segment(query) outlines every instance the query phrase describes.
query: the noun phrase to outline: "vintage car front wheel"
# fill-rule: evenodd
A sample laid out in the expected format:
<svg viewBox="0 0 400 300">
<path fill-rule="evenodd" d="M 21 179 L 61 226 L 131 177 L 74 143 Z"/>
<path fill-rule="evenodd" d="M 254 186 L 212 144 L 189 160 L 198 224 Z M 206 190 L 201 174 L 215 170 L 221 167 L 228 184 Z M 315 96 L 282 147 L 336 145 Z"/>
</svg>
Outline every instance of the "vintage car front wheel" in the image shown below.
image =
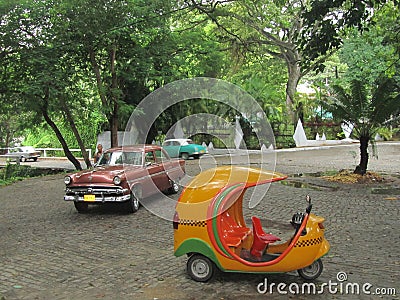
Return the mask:
<svg viewBox="0 0 400 300">
<path fill-rule="evenodd" d="M 131 195 L 130 200 L 129 200 L 126 202 L 127 210 L 128 213 L 134 213 L 139 210 L 140 205 L 140 201 L 138 195 L 137 197 L 135 192 L 131 192 Z"/>
<path fill-rule="evenodd" d="M 82 202 L 75 202 L 74 200 L 74 205 L 76 209 L 79 213 L 84 213 L 88 211 L 88 203 Z"/>
<path fill-rule="evenodd" d="M 185 153 L 181 153 L 181 158 L 185 160 L 188 160 L 189 158 L 189 153 L 183 152 Z"/>
</svg>

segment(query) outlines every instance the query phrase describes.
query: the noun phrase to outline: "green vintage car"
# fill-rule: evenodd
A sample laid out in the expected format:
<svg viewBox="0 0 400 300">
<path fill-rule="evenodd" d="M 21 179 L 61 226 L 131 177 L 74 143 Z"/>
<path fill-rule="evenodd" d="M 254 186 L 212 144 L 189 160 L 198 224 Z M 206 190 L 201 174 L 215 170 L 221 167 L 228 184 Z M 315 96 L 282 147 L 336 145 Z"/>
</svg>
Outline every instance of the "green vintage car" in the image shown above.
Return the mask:
<svg viewBox="0 0 400 300">
<path fill-rule="evenodd" d="M 207 153 L 207 147 L 194 143 L 191 139 L 168 139 L 164 141 L 162 146 L 169 155 L 171 157 L 180 157 L 186 160 L 190 158 L 190 157 L 197 158 Z"/>
</svg>

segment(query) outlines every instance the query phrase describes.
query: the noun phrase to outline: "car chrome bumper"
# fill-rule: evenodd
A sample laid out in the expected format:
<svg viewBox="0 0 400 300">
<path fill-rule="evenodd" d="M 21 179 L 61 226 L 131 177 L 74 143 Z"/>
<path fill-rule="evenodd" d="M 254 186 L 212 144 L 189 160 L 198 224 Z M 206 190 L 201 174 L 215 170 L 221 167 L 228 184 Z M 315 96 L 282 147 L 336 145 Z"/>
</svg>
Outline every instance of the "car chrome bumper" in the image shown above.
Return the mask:
<svg viewBox="0 0 400 300">
<path fill-rule="evenodd" d="M 108 196 L 96 195 L 95 199 L 91 201 L 89 201 L 85 200 L 83 196 L 75 195 L 65 195 L 64 198 L 65 201 L 85 202 L 90 203 L 96 203 L 115 202 L 122 202 L 126 201 L 130 199 L 130 195 L 128 194 L 129 195 L 115 196 Z"/>
</svg>

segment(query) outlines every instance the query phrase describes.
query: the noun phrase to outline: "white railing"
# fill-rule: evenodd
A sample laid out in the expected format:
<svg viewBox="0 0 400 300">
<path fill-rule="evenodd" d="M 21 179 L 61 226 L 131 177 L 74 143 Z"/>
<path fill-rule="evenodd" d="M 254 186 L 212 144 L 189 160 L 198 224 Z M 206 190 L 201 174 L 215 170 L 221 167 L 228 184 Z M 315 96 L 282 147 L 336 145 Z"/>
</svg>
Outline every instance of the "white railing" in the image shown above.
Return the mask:
<svg viewBox="0 0 400 300">
<path fill-rule="evenodd" d="M 35 150 L 43 152 L 42 158 L 43 157 L 48 157 L 47 155 L 47 151 L 63 151 L 63 148 L 35 148 Z M 92 154 L 92 149 L 86 149 L 86 150 L 88 153 L 90 159 L 92 157 L 91 152 Z M 81 149 L 68 149 L 72 152 L 81 152 Z"/>
<path fill-rule="evenodd" d="M 62 151 L 63 153 L 63 148 L 35 148 L 36 151 L 40 151 L 43 153 L 42 157 L 48 157 L 48 155 L 47 151 Z M 6 150 L 3 152 L 7 153 L 10 150 L 16 148 L 14 147 L 11 147 L 7 148 L 0 148 L 0 152 L 2 150 Z M 92 157 L 92 149 L 86 149 L 86 150 L 88 153 L 90 160 Z M 81 149 L 68 149 L 72 152 L 81 152 Z"/>
</svg>

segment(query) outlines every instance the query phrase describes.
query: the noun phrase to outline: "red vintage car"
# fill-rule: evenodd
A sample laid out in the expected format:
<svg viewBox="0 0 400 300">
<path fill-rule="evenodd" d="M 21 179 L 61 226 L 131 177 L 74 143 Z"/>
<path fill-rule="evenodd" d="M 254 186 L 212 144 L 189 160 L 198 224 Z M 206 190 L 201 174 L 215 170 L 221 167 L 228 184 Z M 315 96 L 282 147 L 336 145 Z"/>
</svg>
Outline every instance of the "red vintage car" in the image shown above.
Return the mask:
<svg viewBox="0 0 400 300">
<path fill-rule="evenodd" d="M 179 191 L 179 181 L 185 174 L 185 161 L 178 159 L 171 159 L 165 151 L 159 145 L 135 145 L 112 148 L 105 151 L 93 169 L 85 170 L 80 172 L 67 175 L 64 180 L 66 187 L 64 200 L 69 201 L 73 201 L 76 209 L 80 212 L 87 212 L 89 204 L 120 203 L 124 205 L 127 211 L 131 213 L 136 212 L 139 208 L 141 199 L 161 191 L 165 192 L 176 193 Z"/>
</svg>

